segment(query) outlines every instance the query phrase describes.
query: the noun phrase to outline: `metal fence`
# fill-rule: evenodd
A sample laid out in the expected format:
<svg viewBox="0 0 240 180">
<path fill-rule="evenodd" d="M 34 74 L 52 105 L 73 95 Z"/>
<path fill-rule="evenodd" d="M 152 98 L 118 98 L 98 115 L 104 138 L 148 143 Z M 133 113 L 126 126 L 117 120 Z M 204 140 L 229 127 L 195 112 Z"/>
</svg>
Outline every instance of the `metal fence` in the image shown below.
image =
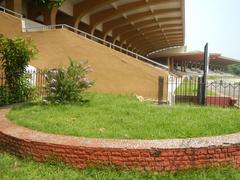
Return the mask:
<svg viewBox="0 0 240 180">
<path fill-rule="evenodd" d="M 201 90 L 206 87 L 206 95 L 204 105 L 208 105 L 226 107 L 240 107 L 240 82 L 230 82 L 226 80 L 222 79 L 209 79 L 206 84 L 202 84 L 202 77 L 189 76 L 187 77 L 175 78 L 173 77 L 168 79 L 168 97 L 171 101 L 171 104 L 185 103 L 192 104 L 198 104 L 198 105 L 202 104 L 203 95 Z M 45 88 L 46 84 L 46 76 L 44 71 L 37 69 L 39 70 L 29 70 L 25 73 L 28 82 L 31 86 L 36 96 L 40 96 L 41 97 L 46 96 L 47 93 Z M 4 72 L 0 68 L 0 104 L 4 105 L 4 101 L 9 95 L 9 90 Z"/>
<path fill-rule="evenodd" d="M 240 107 L 240 82 L 231 82 L 227 80 L 221 79 L 212 80 L 210 79 L 207 80 L 206 84 L 203 83 L 202 78 L 202 77 L 191 76 L 191 77 L 187 76 L 189 77 L 185 77 L 169 79 L 168 84 L 171 99 L 174 99 L 173 103 L 177 103 L 202 104 L 202 100 L 205 99 L 204 104 L 205 105 L 209 105 L 225 107 L 231 107 L 235 106 Z M 204 98 L 202 93 L 203 88 L 206 88 L 206 95 Z"/>
<path fill-rule="evenodd" d="M 25 72 L 26 81 L 31 89 L 34 96 L 39 96 L 41 97 L 46 95 L 46 91 L 45 86 L 46 82 L 45 73 L 41 70 L 29 70 Z M 26 98 L 24 95 L 21 97 L 17 99 L 11 99 L 13 95 L 12 96 L 12 92 L 10 92 L 10 88 L 9 88 L 7 83 L 6 82 L 6 77 L 4 71 L 0 69 L 0 105 L 4 105 L 10 103 L 8 102 L 15 103 L 25 101 L 24 97 L 25 98 Z M 21 93 L 21 91 L 18 91 L 18 93 Z"/>
</svg>

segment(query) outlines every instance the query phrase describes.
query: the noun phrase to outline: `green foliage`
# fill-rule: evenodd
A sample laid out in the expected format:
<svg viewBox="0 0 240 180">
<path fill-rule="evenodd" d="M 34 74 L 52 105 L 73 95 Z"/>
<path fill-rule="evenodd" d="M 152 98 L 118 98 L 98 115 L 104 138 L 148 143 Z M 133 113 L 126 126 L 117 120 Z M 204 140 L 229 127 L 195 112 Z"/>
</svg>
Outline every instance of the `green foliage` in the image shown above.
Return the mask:
<svg viewBox="0 0 240 180">
<path fill-rule="evenodd" d="M 1 106 L 5 105 L 10 104 L 11 100 L 11 99 L 8 94 L 8 92 L 9 92 L 7 87 L 3 86 L 1 86 L 0 89 L 0 106 Z"/>
<path fill-rule="evenodd" d="M 9 104 L 19 102 L 23 102 L 28 100 L 32 100 L 35 98 L 36 94 L 36 90 L 31 84 L 29 81 L 29 78 L 28 78 L 25 73 L 20 79 L 19 81 L 18 88 L 15 89 L 13 93 L 12 89 L 11 91 L 8 86 L 6 86 L 0 87 L 0 106 Z"/>
<path fill-rule="evenodd" d="M 32 96 L 32 92 L 33 88 L 32 88 L 28 79 L 28 77 L 26 77 L 26 68 L 31 58 L 33 58 L 37 52 L 37 50 L 30 40 L 26 40 L 22 38 L 9 39 L 2 36 L 0 38 L 0 55 L 1 67 L 3 68 L 5 76 L 5 81 L 6 79 L 5 86 L 7 87 L 1 88 L 1 94 L 5 94 L 5 96 L 1 96 L 1 100 L 0 98 L 1 103 L 10 103 L 23 101 L 28 99 Z"/>
<path fill-rule="evenodd" d="M 20 102 L 27 100 L 31 100 L 35 98 L 36 91 L 35 87 L 33 87 L 29 80 L 29 78 L 28 73 L 24 73 L 21 77 L 19 81 L 19 86 L 18 86 L 16 98 L 13 97 L 13 99 L 16 99 L 20 97 Z"/>
<path fill-rule="evenodd" d="M 53 69 L 55 70 L 50 70 L 46 72 L 46 79 L 47 83 L 46 88 L 48 96 L 45 100 L 47 100 L 47 102 L 56 104 L 57 103 L 77 102 L 81 102 L 83 99 L 82 94 L 85 90 L 93 85 L 93 82 L 88 80 L 86 76 L 90 70 L 90 66 L 86 66 L 86 62 L 80 62 L 82 63 L 75 62 L 70 59 L 70 63 L 67 69 L 63 68 Z"/>
<path fill-rule="evenodd" d="M 56 7 L 60 7 L 63 3 L 65 0 L 35 0 L 36 3 L 40 5 L 47 6 L 49 8 Z"/>
<path fill-rule="evenodd" d="M 240 75 L 240 64 L 231 64 L 233 65 L 229 65 L 227 68 L 227 71 L 231 73 L 236 75 Z"/>
</svg>

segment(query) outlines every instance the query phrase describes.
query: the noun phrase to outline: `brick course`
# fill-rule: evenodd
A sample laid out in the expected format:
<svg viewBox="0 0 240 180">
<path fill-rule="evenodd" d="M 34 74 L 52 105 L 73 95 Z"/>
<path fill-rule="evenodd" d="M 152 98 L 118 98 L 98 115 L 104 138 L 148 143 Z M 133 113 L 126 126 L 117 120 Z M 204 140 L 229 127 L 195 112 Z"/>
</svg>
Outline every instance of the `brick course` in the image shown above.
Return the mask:
<svg viewBox="0 0 240 180">
<path fill-rule="evenodd" d="M 10 122 L 5 118 L 5 114 L 10 108 L 4 108 L 0 110 L 0 149 L 10 152 L 19 156 L 31 156 L 37 161 L 45 161 L 51 159 L 57 159 L 79 168 L 83 168 L 90 165 L 114 165 L 121 168 L 128 169 L 134 168 L 140 170 L 167 171 L 172 171 L 189 169 L 194 168 L 201 168 L 209 166 L 219 166 L 227 164 L 231 164 L 240 168 L 240 133 L 230 135 L 213 137 L 184 139 L 162 140 L 119 140 L 75 137 L 49 134 L 31 130 L 23 127 L 18 126 Z"/>
</svg>

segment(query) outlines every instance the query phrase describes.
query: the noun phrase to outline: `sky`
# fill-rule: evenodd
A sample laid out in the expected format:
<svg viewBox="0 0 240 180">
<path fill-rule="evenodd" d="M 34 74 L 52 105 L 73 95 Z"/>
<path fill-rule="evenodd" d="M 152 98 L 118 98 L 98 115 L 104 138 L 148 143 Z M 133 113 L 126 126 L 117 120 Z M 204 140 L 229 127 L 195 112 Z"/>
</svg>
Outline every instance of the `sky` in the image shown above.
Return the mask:
<svg viewBox="0 0 240 180">
<path fill-rule="evenodd" d="M 188 51 L 199 50 L 203 50 L 205 43 L 208 42 L 209 44 L 209 52 L 214 53 L 220 53 L 224 56 L 232 58 L 240 59 L 240 0 L 185 0 L 185 7 L 186 39 L 185 43 Z"/>
</svg>

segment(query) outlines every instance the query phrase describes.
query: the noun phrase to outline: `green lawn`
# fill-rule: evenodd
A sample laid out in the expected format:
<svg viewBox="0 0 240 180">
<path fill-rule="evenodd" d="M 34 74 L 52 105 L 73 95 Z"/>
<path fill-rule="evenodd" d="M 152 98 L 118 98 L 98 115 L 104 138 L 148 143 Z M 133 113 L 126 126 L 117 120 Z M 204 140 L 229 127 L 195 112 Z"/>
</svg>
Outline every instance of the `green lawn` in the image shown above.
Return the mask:
<svg viewBox="0 0 240 180">
<path fill-rule="evenodd" d="M 146 172 L 126 171 L 122 171 L 112 168 L 87 168 L 83 170 L 80 170 L 69 167 L 59 163 L 37 163 L 29 159 L 20 159 L 12 155 L 5 153 L 0 153 L 0 180 L 15 180 L 13 179 L 21 180 L 75 180 L 79 179 L 80 180 L 146 180 L 150 179 L 155 180 L 215 180 L 236 180 L 240 179 L 240 171 L 232 167 L 214 168 L 205 169 L 199 170 L 195 170 L 183 171 L 175 173 L 166 173 Z"/>
<path fill-rule="evenodd" d="M 176 88 L 176 90 L 175 94 L 177 95 L 192 96 L 197 96 L 197 92 L 198 94 L 197 90 L 198 88 L 197 79 L 193 79 L 195 80 L 183 80 L 181 84 Z"/>
<path fill-rule="evenodd" d="M 187 80 L 185 79 L 176 89 L 175 93 L 176 95 L 189 96 L 197 96 L 198 92 L 198 83 L 197 79 Z M 207 96 L 217 96 L 218 94 L 214 88 L 212 88 L 207 89 Z"/>
<path fill-rule="evenodd" d="M 20 107 L 17 107 L 10 111 L 7 117 L 14 122 L 20 125 L 37 130 L 57 134 L 63 134 L 67 135 L 91 137 L 110 138 L 143 139 L 180 138 L 216 135 L 232 133 L 240 131 L 240 120 L 239 122 L 240 112 L 238 109 L 234 109 L 210 107 L 204 107 L 189 105 L 163 106 L 155 106 L 148 102 L 141 103 L 134 97 L 122 95 L 101 94 L 89 93 L 87 96 L 90 101 L 83 105 L 79 104 L 57 105 L 49 105 L 31 104 Z"/>
</svg>

